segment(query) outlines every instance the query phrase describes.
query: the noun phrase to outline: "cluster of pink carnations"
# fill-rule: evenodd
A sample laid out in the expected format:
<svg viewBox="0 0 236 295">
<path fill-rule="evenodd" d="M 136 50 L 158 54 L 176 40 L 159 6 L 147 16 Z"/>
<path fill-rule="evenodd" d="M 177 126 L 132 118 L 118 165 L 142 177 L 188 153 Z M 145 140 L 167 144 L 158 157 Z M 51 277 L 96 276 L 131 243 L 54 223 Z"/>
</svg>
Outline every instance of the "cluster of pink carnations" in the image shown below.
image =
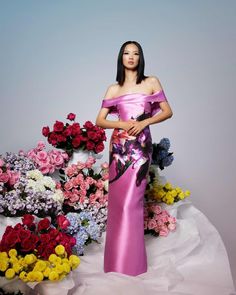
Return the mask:
<svg viewBox="0 0 236 295">
<path fill-rule="evenodd" d="M 93 166 L 97 160 L 90 155 L 85 163 L 79 161 L 77 164 L 73 164 L 65 168 L 65 173 L 67 177 L 67 181 L 62 184 L 62 188 L 64 192 L 65 203 L 72 206 L 78 203 L 83 205 L 85 207 L 90 204 L 95 204 L 99 207 L 105 205 L 108 199 L 107 188 L 106 184 L 108 181 L 108 165 L 106 162 L 101 165 L 101 169 L 97 175 L 94 171 Z"/>
<path fill-rule="evenodd" d="M 168 235 L 170 231 L 174 231 L 176 228 L 176 219 L 175 217 L 170 215 L 167 210 L 162 210 L 161 206 L 160 206 L 155 203 L 151 202 L 145 204 L 144 211 L 144 226 L 145 234 L 146 234 L 150 233 L 157 236 L 166 236 Z"/>
<path fill-rule="evenodd" d="M 39 170 L 44 174 L 52 174 L 54 171 L 65 167 L 65 163 L 69 160 L 69 157 L 67 153 L 63 151 L 61 151 L 54 149 L 49 151 L 45 151 L 46 146 L 45 146 L 44 142 L 40 141 L 39 141 L 37 145 L 37 147 L 32 149 L 27 152 L 27 157 L 33 160 Z"/>
<path fill-rule="evenodd" d="M 10 170 L 9 164 L 6 164 L 0 157 L 0 183 L 2 183 L 6 185 L 13 186 L 18 180 L 20 176 L 20 174 L 19 172 Z"/>
</svg>

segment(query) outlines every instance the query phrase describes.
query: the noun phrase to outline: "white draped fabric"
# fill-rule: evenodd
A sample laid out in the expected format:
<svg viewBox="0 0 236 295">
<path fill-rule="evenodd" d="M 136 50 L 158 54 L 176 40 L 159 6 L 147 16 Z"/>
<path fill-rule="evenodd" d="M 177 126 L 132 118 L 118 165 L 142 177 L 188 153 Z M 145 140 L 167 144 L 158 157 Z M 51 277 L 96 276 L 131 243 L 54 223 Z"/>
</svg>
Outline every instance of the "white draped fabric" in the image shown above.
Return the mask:
<svg viewBox="0 0 236 295">
<path fill-rule="evenodd" d="M 100 244 L 92 243 L 85 248 L 85 255 L 80 257 L 82 262 L 79 267 L 64 280 L 58 283 L 52 282 L 44 282 L 37 284 L 30 284 L 26 285 L 18 280 L 10 281 L 3 279 L 0 280 L 0 286 L 4 286 L 9 290 L 19 288 L 28 292 L 28 294 L 67 295 L 137 295 L 219 295 L 229 295 L 236 294 L 234 287 L 227 254 L 224 244 L 218 232 L 203 213 L 194 206 L 189 199 L 185 199 L 170 206 L 166 205 L 169 213 L 177 218 L 177 228 L 166 237 L 154 237 L 149 235 L 145 235 L 145 239 L 148 258 L 148 272 L 135 277 L 129 276 L 117 273 L 103 273 L 103 263 L 105 232 L 101 238 Z M 16 224 L 17 218 L 5 218 L 1 217 L 1 236 L 4 231 L 6 224 Z"/>
</svg>

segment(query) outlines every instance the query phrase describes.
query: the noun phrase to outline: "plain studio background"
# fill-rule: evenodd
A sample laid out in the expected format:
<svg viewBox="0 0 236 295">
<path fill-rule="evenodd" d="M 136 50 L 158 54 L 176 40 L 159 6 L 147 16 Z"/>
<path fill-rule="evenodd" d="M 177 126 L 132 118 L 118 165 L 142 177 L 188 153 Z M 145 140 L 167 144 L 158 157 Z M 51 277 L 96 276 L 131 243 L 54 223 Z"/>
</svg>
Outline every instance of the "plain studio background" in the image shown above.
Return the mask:
<svg viewBox="0 0 236 295">
<path fill-rule="evenodd" d="M 236 1 L 149 1 L 116 1 L 112 0 L 88 1 L 0 1 L 0 100 L 0 117 L 1 135 L 0 154 L 9 151 L 16 152 L 20 149 L 27 150 L 36 146 L 38 140 L 44 140 L 40 130 L 47 125 L 51 127 L 56 120 L 66 121 L 66 116 L 70 111 L 76 113 L 78 122 L 82 124 L 87 120 L 95 121 L 104 94 L 108 85 L 115 82 L 117 56 L 121 44 L 128 40 L 136 40 L 142 45 L 146 61 L 145 74 L 157 76 L 160 80 L 174 113 L 170 120 L 151 126 L 153 141 L 158 142 L 163 137 L 169 137 L 175 158 L 173 164 L 161 172 L 172 184 L 191 190 L 191 200 L 196 207 L 202 211 L 219 231 L 228 252 L 234 279 L 236 284 L 236 238 L 234 234 L 236 201 L 235 194 L 235 116 L 236 38 L 235 34 L 236 20 Z M 108 161 L 108 142 L 102 160 Z M 109 139 L 110 129 L 107 133 Z"/>
</svg>

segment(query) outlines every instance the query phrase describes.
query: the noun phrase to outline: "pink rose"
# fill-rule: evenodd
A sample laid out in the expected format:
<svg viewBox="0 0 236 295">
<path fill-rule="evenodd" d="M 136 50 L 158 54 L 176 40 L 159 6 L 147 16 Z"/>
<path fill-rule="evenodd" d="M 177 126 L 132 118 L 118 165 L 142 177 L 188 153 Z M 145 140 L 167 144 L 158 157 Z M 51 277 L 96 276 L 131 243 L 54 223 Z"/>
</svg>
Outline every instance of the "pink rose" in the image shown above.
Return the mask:
<svg viewBox="0 0 236 295">
<path fill-rule="evenodd" d="M 76 115 L 74 113 L 70 113 L 67 115 L 67 119 L 69 119 L 71 121 L 75 120 Z"/>
<path fill-rule="evenodd" d="M 92 168 L 93 165 L 96 161 L 97 160 L 93 157 L 91 156 L 90 155 L 85 163 L 87 169 L 88 168 Z"/>
<path fill-rule="evenodd" d="M 40 169 L 39 169 L 42 173 L 43 174 L 48 174 L 50 170 L 49 167 L 50 166 L 45 165 L 47 166 L 40 166 Z"/>
<path fill-rule="evenodd" d="M 11 172 L 10 179 L 9 180 L 9 184 L 12 186 L 19 180 L 20 174 L 19 172 Z"/>
<path fill-rule="evenodd" d="M 106 162 L 105 162 L 101 164 L 101 168 L 104 169 L 108 169 L 109 168 L 109 164 Z"/>
<path fill-rule="evenodd" d="M 45 143 L 43 141 L 39 141 L 37 145 L 37 149 L 41 151 L 46 147 Z"/>
<path fill-rule="evenodd" d="M 153 208 L 153 212 L 157 214 L 161 213 L 162 212 L 162 208 L 158 205 L 157 205 Z"/>
<path fill-rule="evenodd" d="M 165 226 L 164 227 L 163 226 L 159 232 L 159 235 L 162 236 L 167 236 L 169 232 L 168 228 Z"/>
<path fill-rule="evenodd" d="M 47 160 L 48 156 L 47 152 L 45 151 L 39 151 L 37 154 L 37 158 L 39 161 L 43 161 Z M 51 161 L 46 162 L 48 163 Z"/>
<path fill-rule="evenodd" d="M 171 222 L 168 226 L 168 228 L 171 232 L 172 231 L 176 229 L 176 224 L 172 223 Z"/>
<path fill-rule="evenodd" d="M 156 226 L 157 225 L 155 220 L 154 219 L 150 219 L 149 221 L 148 219 L 148 228 L 150 229 L 154 229 Z"/>
<path fill-rule="evenodd" d="M 8 173 L 3 173 L 1 174 L 0 175 L 0 182 L 7 183 L 9 179 L 9 177 Z"/>
</svg>

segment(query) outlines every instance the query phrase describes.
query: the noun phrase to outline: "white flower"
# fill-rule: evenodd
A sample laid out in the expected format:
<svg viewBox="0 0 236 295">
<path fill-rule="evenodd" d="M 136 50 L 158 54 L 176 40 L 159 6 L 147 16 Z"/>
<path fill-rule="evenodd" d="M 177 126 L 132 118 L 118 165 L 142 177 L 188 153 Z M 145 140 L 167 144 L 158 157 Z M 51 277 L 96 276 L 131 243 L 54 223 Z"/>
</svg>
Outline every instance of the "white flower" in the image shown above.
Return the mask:
<svg viewBox="0 0 236 295">
<path fill-rule="evenodd" d="M 55 182 L 54 181 L 51 177 L 47 176 L 44 176 L 42 180 L 42 184 L 46 187 L 52 190 L 54 190 L 56 186 Z"/>
<path fill-rule="evenodd" d="M 59 189 L 58 188 L 52 196 L 52 199 L 61 203 L 63 203 L 64 199 L 64 197 L 63 192 Z"/>
<path fill-rule="evenodd" d="M 37 169 L 33 170 L 27 171 L 27 175 L 26 173 L 27 178 L 36 179 L 34 180 L 39 180 L 43 178 L 43 174 Z"/>
</svg>

